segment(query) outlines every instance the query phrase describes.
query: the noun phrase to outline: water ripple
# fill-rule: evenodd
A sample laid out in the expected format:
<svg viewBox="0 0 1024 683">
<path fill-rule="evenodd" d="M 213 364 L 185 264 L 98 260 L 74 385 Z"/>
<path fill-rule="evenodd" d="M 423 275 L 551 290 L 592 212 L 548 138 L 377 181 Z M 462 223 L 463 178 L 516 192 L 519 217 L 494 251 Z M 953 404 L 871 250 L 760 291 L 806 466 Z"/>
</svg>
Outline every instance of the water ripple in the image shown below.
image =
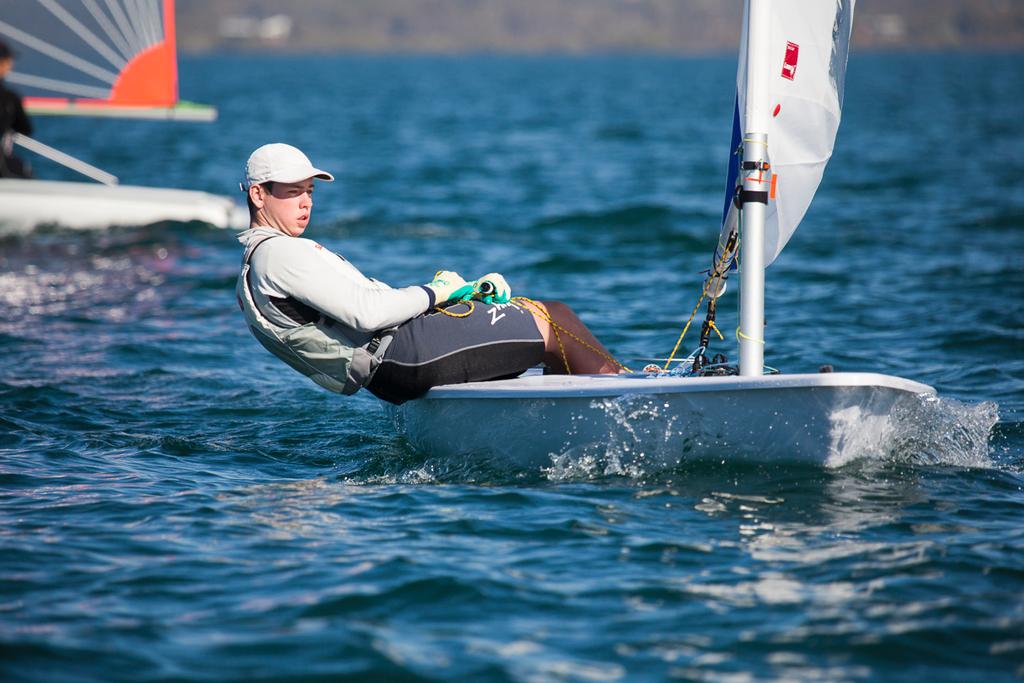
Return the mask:
<svg viewBox="0 0 1024 683">
<path fill-rule="evenodd" d="M 830 468 L 710 461 L 655 467 L 635 453 L 630 433 L 683 428 L 653 406 L 609 404 L 620 425 L 598 449 L 561 455 L 536 472 L 501 461 L 419 454 L 392 432 L 374 399 L 331 396 L 278 363 L 247 335 L 233 297 L 240 250 L 232 234 L 187 224 L 80 233 L 49 229 L 0 241 L 0 679 L 23 681 L 446 680 L 513 681 L 1011 680 L 1024 674 L 1024 531 L 1024 427 L 1021 419 L 1024 211 L 1016 186 L 1024 165 L 993 137 L 1021 138 L 1016 94 L 1024 88 L 1024 73 L 1013 55 L 858 55 L 851 64 L 843 131 L 821 190 L 796 238 L 768 272 L 767 356 L 788 373 L 821 366 L 892 373 L 933 384 L 941 396 L 908 408 L 884 447 Z M 287 57 L 223 56 L 184 58 L 182 91 L 221 106 L 219 122 L 186 130 L 163 123 L 68 120 L 46 123 L 46 141 L 139 182 L 229 192 L 256 130 L 303 146 L 339 179 L 319 191 L 311 235 L 371 274 L 398 285 L 424 283 L 437 268 L 505 273 L 517 292 L 569 302 L 619 357 L 667 355 L 696 301 L 720 215 L 735 65 L 732 59 Z M 290 82 L 303 73 L 303 87 L 263 91 L 260 108 L 248 106 L 253 69 L 269 82 Z M 735 301 L 729 293 L 718 308 L 721 329 L 735 328 Z M 736 355 L 732 338 L 712 349 Z"/>
</svg>

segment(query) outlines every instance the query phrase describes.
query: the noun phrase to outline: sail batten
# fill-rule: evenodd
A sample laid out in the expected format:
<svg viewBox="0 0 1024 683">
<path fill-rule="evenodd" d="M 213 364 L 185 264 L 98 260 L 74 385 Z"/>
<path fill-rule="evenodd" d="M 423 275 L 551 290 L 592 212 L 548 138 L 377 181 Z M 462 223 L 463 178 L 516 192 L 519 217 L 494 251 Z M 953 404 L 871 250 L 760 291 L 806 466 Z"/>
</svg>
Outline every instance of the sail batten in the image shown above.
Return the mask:
<svg viewBox="0 0 1024 683">
<path fill-rule="evenodd" d="M 119 70 L 123 69 L 127 64 L 126 60 L 122 59 L 85 26 L 53 0 L 39 0 L 42 5 L 53 14 L 56 18 L 73 31 L 77 32 L 97 53 L 103 57 L 115 68 Z"/>
<path fill-rule="evenodd" d="M 21 44 L 92 77 L 107 83 L 113 84 L 116 80 L 117 74 L 89 62 L 29 33 L 20 30 L 0 20 L 0 35 L 4 35 Z"/>
<path fill-rule="evenodd" d="M 83 5 L 96 22 L 98 26 L 121 56 L 126 64 L 131 58 L 131 51 L 126 40 L 114 25 L 109 17 L 96 5 L 95 0 L 83 0 Z"/>
<path fill-rule="evenodd" d="M 145 48 L 137 41 L 135 33 L 130 27 L 130 22 L 120 4 L 114 0 L 105 0 L 105 3 L 109 10 L 118 28 L 128 45 L 131 54 L 137 54 Z"/>
<path fill-rule="evenodd" d="M 133 34 L 130 30 L 126 30 L 127 18 L 121 10 L 119 4 L 110 0 L 105 0 L 105 4 L 116 27 L 127 47 L 129 58 L 140 51 L 140 46 L 133 40 Z"/>
<path fill-rule="evenodd" d="M 8 75 L 7 80 L 14 84 L 30 88 L 44 90 L 70 96 L 82 97 L 97 100 L 104 99 L 110 90 L 87 86 L 76 83 L 14 73 Z"/>
</svg>

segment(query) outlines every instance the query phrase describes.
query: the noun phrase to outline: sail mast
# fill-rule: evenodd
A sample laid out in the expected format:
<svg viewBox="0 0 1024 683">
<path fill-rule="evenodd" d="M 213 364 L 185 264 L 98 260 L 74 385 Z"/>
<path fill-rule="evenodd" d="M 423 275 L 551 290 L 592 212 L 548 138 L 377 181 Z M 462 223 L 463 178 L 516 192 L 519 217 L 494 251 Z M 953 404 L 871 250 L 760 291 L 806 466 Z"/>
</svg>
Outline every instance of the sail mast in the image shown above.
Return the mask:
<svg viewBox="0 0 1024 683">
<path fill-rule="evenodd" d="M 741 171 L 743 179 L 740 201 L 741 216 L 740 309 L 739 345 L 740 351 L 740 374 L 744 376 L 758 376 L 762 374 L 764 363 L 764 285 L 765 279 L 764 232 L 771 177 L 771 170 L 768 163 L 768 140 L 769 104 L 767 95 L 769 74 L 771 0 L 746 0 L 747 38 L 745 61 L 746 68 L 745 127 L 742 140 L 743 156 Z"/>
</svg>

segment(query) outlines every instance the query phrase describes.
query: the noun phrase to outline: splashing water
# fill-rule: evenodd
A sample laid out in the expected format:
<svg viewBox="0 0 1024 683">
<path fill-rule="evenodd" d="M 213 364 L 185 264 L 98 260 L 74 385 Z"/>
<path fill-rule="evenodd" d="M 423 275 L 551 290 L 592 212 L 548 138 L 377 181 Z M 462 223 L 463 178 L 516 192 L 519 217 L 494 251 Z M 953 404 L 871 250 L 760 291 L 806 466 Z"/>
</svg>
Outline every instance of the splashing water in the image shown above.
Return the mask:
<svg viewBox="0 0 1024 683">
<path fill-rule="evenodd" d="M 865 431 L 862 452 L 842 466 L 742 461 L 732 446 L 701 462 L 684 457 L 744 411 L 709 411 L 701 421 L 677 416 L 659 400 L 581 403 L 574 429 L 544 429 L 547 404 L 514 429 L 502 411 L 439 420 L 448 432 L 488 428 L 512 454 L 550 438 L 537 462 L 413 451 L 368 396 L 341 398 L 322 391 L 265 352 L 247 331 L 233 298 L 240 253 L 234 236 L 196 226 L 168 225 L 83 234 L 45 229 L 25 238 L 0 237 L 0 485 L 0 680 L 136 683 L 307 679 L 480 681 L 651 680 L 1015 680 L 1024 675 L 1024 530 L 1023 307 L 1024 205 L 1016 188 L 1024 163 L 1008 143 L 1024 137 L 1017 95 L 1024 87 L 1018 55 L 862 55 L 851 66 L 847 117 L 832 166 L 800 233 L 770 272 L 771 364 L 789 369 L 825 357 L 838 368 L 908 376 L 936 387 L 942 397 L 905 406 L 886 431 Z M 46 141 L 135 182 L 225 192 L 258 136 L 283 134 L 338 176 L 320 191 L 310 237 L 393 285 L 415 284 L 439 266 L 473 274 L 503 270 L 517 292 L 567 301 L 617 357 L 667 351 L 692 303 L 718 229 L 736 68 L 734 59 L 277 58 L 214 56 L 181 73 L 198 101 L 223 101 L 221 122 L 193 128 L 82 119 L 46 122 Z M 308 88 L 267 90 L 258 109 L 247 105 L 246 74 L 255 69 L 278 81 L 302 72 Z M 733 325 L 732 303 L 722 302 L 720 326 Z M 331 111 L 295 126 L 296 112 Z M 907 196 L 926 198 L 922 210 L 907 212 Z M 922 175 L 918 160 L 935 154 L 939 162 Z"/>
<path fill-rule="evenodd" d="M 996 465 L 990 455 L 989 443 L 995 426 L 999 419 L 999 407 L 996 403 L 988 401 L 977 404 L 969 404 L 950 398 L 927 396 L 916 402 L 905 405 L 893 416 L 892 440 L 886 455 L 893 461 L 914 464 L 990 468 Z"/>
<path fill-rule="evenodd" d="M 601 415 L 607 428 L 603 439 L 586 443 L 552 455 L 551 466 L 543 468 L 544 476 L 553 481 L 587 480 L 613 476 L 642 481 L 678 467 L 687 460 L 717 461 L 748 460 L 751 455 L 723 445 L 723 423 L 701 412 L 683 416 L 669 403 L 652 400 L 648 397 L 626 396 L 594 401 L 589 406 Z M 994 467 L 989 451 L 989 442 L 998 417 L 998 405 L 992 402 L 969 404 L 950 398 L 920 395 L 897 405 L 889 416 L 866 416 L 855 407 L 834 411 L 830 418 L 833 430 L 832 454 L 822 460 L 827 468 L 836 468 L 867 460 L 877 460 L 895 464 L 949 465 L 965 467 Z M 770 431 L 763 436 L 765 442 L 776 436 Z M 566 435 L 571 443 L 575 428 Z"/>
</svg>

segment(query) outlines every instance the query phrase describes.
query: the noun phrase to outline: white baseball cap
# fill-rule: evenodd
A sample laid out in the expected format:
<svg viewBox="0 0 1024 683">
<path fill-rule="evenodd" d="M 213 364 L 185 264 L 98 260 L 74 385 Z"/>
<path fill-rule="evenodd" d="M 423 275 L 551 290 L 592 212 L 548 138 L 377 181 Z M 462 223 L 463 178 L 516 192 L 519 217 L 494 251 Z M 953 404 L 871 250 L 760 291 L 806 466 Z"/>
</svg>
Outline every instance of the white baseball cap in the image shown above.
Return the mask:
<svg viewBox="0 0 1024 683">
<path fill-rule="evenodd" d="M 281 143 L 272 143 L 261 146 L 250 155 L 245 168 L 245 180 L 241 190 L 246 191 L 251 186 L 267 182 L 295 183 L 310 178 L 316 178 L 330 182 L 334 180 L 333 175 L 313 166 L 307 156 L 294 146 Z"/>
</svg>

